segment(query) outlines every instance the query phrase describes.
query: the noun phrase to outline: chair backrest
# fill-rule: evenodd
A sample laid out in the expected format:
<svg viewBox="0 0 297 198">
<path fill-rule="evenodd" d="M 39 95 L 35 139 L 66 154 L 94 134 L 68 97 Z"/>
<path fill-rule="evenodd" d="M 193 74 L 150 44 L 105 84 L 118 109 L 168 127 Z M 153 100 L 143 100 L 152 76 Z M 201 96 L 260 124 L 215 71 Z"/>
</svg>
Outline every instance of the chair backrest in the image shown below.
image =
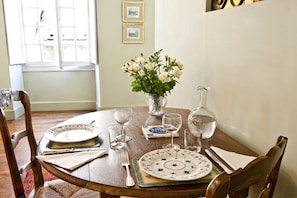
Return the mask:
<svg viewBox="0 0 297 198">
<path fill-rule="evenodd" d="M 226 198 L 227 195 L 229 190 L 230 184 L 230 176 L 225 172 L 221 172 L 223 173 L 218 174 L 211 182 L 208 186 L 206 192 L 206 198 Z"/>
<path fill-rule="evenodd" d="M 44 182 L 41 167 L 36 158 L 37 150 L 37 144 L 33 132 L 30 102 L 28 94 L 24 91 L 4 90 L 0 90 L 0 126 L 2 138 L 7 160 L 12 181 L 15 194 L 16 197 L 25 197 L 24 189 L 22 180 L 23 181 L 28 171 L 28 170 L 32 169 L 34 178 L 35 189 L 40 188 L 38 187 L 43 186 Z M 4 107 L 9 105 L 10 100 L 16 101 L 20 101 L 23 105 L 25 113 L 25 129 L 18 132 L 14 132 L 11 137 L 4 111 Z M 19 142 L 23 138 L 27 139 L 29 143 L 31 153 L 30 154 L 30 161 L 22 167 L 20 169 L 17 163 L 16 156 L 14 151 Z"/>
<path fill-rule="evenodd" d="M 258 198 L 272 198 L 277 181 L 278 176 L 281 163 L 285 150 L 287 144 L 288 138 L 283 136 L 279 136 L 276 145 L 271 148 L 265 156 L 259 156 L 245 167 L 243 169 L 241 168 L 235 171 L 229 175 L 227 173 L 223 172 L 213 179 L 209 185 L 206 192 L 206 198 L 210 198 L 225 197 L 228 193 L 231 197 L 232 194 L 242 192 L 242 193 L 246 192 L 245 189 L 247 189 L 251 186 L 262 181 L 266 181 L 265 182 L 263 189 Z M 226 191 L 226 188 L 220 186 L 229 186 Z"/>
</svg>

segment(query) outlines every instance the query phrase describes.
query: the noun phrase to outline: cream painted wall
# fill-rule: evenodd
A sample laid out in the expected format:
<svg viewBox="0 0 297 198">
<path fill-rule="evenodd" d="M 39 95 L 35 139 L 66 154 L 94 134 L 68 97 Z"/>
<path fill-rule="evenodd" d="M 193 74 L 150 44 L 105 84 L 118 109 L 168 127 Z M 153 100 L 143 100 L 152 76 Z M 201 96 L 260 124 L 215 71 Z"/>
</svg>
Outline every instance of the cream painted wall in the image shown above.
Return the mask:
<svg viewBox="0 0 297 198">
<path fill-rule="evenodd" d="M 206 43 L 205 47 L 206 55 L 205 79 L 214 90 L 211 106 L 215 109 L 218 118 L 220 127 L 229 132 L 233 136 L 252 147 L 260 153 L 265 153 L 276 140 L 277 136 L 284 135 L 290 139 L 283 162 L 275 197 L 297 197 L 297 170 L 295 165 L 297 161 L 295 152 L 296 146 L 294 142 L 297 140 L 296 129 L 297 107 L 296 103 L 297 99 L 296 87 L 297 83 L 297 36 L 297 3 L 293 0 L 284 2 L 276 0 L 269 0 L 251 5 L 229 10 L 225 12 L 212 12 L 206 14 Z M 219 23 L 218 19 L 228 20 L 228 24 Z"/>
<path fill-rule="evenodd" d="M 100 82 L 101 108 L 123 107 L 128 106 L 141 106 L 145 105 L 144 94 L 132 92 L 131 90 L 129 77 L 124 73 L 121 70 L 122 65 L 139 55 L 143 52 L 145 56 L 151 55 L 154 51 L 154 29 L 155 31 L 154 22 L 155 17 L 154 14 L 154 0 L 144 0 L 145 15 L 144 30 L 145 44 L 123 44 L 122 39 L 121 4 L 122 0 L 98 0 L 98 18 L 99 26 L 98 24 L 99 36 L 99 64 Z"/>
<path fill-rule="evenodd" d="M 61 110 L 84 110 L 89 109 L 94 110 L 95 108 L 96 93 L 95 88 L 96 83 L 94 71 L 73 71 L 31 72 L 24 72 L 24 85 L 26 90 L 30 95 L 30 99 L 32 102 L 31 106 L 33 111 L 44 111 L 48 110 L 52 111 Z"/>
<path fill-rule="evenodd" d="M 219 127 L 232 136 L 252 148 L 260 154 L 265 154 L 274 143 L 279 135 L 284 135 L 288 137 L 289 141 L 283 161 L 275 194 L 275 198 L 292 197 L 297 197 L 297 159 L 294 153 L 297 148 L 295 143 L 296 139 L 297 95 L 296 89 L 297 81 L 297 11 L 297 1 L 289 0 L 285 2 L 277 0 L 269 0 L 245 6 L 218 11 L 204 12 L 205 2 L 193 0 L 164 0 L 156 2 L 156 48 L 161 46 L 177 56 L 185 63 L 184 75 L 179 86 L 169 98 L 169 106 L 191 108 L 198 104 L 195 88 L 199 84 L 209 85 L 212 89 L 209 93 L 208 107 L 217 115 Z M 255 197 L 255 187 L 251 192 L 250 197 Z"/>
<path fill-rule="evenodd" d="M 1 0 L 0 3 L 0 72 L 0 87 L 10 87 L 10 76 L 6 74 L 9 74 L 8 61 L 9 63 L 8 56 L 6 40 L 6 35 L 5 28 L 4 13 L 2 12 L 3 8 L 3 4 Z"/>
<path fill-rule="evenodd" d="M 156 28 L 155 33 L 155 43 L 156 49 L 164 49 L 163 52 L 175 58 L 184 64 L 183 74 L 179 80 L 179 82 L 168 97 L 167 106 L 176 107 L 183 107 L 193 109 L 197 107 L 198 103 L 198 93 L 196 89 L 197 86 L 203 84 L 202 78 L 203 76 L 203 72 L 201 72 L 201 68 L 204 64 L 204 17 L 205 4 L 201 1 L 193 0 L 187 0 L 187 2 L 180 0 L 163 0 L 161 1 L 156 1 L 156 17 L 155 24 Z"/>
</svg>

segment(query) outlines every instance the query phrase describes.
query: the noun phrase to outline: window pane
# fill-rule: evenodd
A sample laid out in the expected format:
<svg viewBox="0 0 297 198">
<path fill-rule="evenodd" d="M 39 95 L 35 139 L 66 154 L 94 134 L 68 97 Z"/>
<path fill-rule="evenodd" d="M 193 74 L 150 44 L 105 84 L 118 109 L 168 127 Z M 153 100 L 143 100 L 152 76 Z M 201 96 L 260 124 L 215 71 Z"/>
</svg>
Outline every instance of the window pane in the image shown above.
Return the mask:
<svg viewBox="0 0 297 198">
<path fill-rule="evenodd" d="M 73 7 L 73 0 L 60 0 L 59 3 L 60 7 Z M 84 0 L 79 0 L 82 1 L 86 1 Z"/>
<path fill-rule="evenodd" d="M 28 62 L 38 62 L 36 61 L 40 62 L 41 60 L 40 53 L 40 49 L 39 45 L 27 45 L 27 58 Z"/>
<path fill-rule="evenodd" d="M 74 44 L 75 40 L 75 35 L 74 28 L 64 28 L 66 27 L 62 28 L 61 29 L 62 43 L 65 44 Z"/>
<path fill-rule="evenodd" d="M 56 53 L 55 46 L 51 45 L 46 45 L 42 46 L 42 58 L 43 60 L 41 61 L 46 62 L 56 62 Z"/>
<path fill-rule="evenodd" d="M 71 9 L 61 8 L 60 11 L 60 25 L 63 26 L 74 26 L 74 19 L 73 10 Z"/>
<path fill-rule="evenodd" d="M 36 28 L 34 27 L 26 27 L 24 30 L 26 43 L 31 44 L 38 44 L 40 41 L 39 37 L 39 33 L 38 33 Z"/>
<path fill-rule="evenodd" d="M 88 16 L 86 11 L 82 10 L 75 10 L 75 26 L 86 27 L 88 24 Z"/>
<path fill-rule="evenodd" d="M 55 1 L 53 0 L 38 0 L 38 4 L 39 8 L 43 9 L 47 9 L 50 10 L 55 9 Z"/>
<path fill-rule="evenodd" d="M 77 48 L 77 61 L 89 61 L 89 52 L 88 48 L 89 49 L 87 45 L 78 45 Z"/>
<path fill-rule="evenodd" d="M 31 8 L 24 8 L 23 11 L 23 17 L 24 25 L 27 26 L 36 26 L 39 22 L 38 18 L 39 18 L 38 14 L 37 9 Z"/>
<path fill-rule="evenodd" d="M 40 42 L 50 41 L 54 41 L 55 39 L 54 40 L 54 35 L 53 31 L 50 30 L 52 29 L 45 27 L 39 29 L 40 38 Z"/>
<path fill-rule="evenodd" d="M 74 7 L 77 8 L 78 8 L 86 10 L 88 9 L 88 5 L 87 1 L 79 0 L 74 0 Z"/>
<path fill-rule="evenodd" d="M 36 0 L 23 0 L 22 3 L 23 6 L 26 7 L 36 7 L 37 5 Z"/>
<path fill-rule="evenodd" d="M 72 62 L 76 61 L 75 48 L 74 46 L 68 45 L 64 45 L 62 49 L 63 59 L 62 57 L 63 61 L 64 62 Z"/>
<path fill-rule="evenodd" d="M 78 44 L 85 44 L 85 46 L 88 42 L 88 37 L 89 39 L 88 33 L 85 29 L 79 28 L 77 28 L 76 31 L 76 41 L 80 43 Z"/>
<path fill-rule="evenodd" d="M 61 28 L 62 40 L 62 46 L 63 44 L 62 53 L 62 61 L 65 62 L 69 61 L 72 62 L 76 61 L 75 43 L 75 35 L 74 28 L 67 28 L 63 27 L 65 28 Z"/>
</svg>

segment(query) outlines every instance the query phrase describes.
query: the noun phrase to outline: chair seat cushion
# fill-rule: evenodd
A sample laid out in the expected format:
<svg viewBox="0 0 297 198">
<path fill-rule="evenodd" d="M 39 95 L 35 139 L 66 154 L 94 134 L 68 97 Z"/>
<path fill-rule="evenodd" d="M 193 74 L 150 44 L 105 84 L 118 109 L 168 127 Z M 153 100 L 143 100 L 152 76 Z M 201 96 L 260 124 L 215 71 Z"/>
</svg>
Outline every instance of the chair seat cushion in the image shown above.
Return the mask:
<svg viewBox="0 0 297 198">
<path fill-rule="evenodd" d="M 55 180 L 53 180 L 45 183 L 45 186 L 39 189 L 37 193 L 36 193 L 34 197 L 37 198 L 44 198 L 48 197 L 59 198 L 76 198 L 80 197 L 87 198 L 100 198 L 100 193 L 98 192 L 79 187 L 59 179 Z"/>
</svg>

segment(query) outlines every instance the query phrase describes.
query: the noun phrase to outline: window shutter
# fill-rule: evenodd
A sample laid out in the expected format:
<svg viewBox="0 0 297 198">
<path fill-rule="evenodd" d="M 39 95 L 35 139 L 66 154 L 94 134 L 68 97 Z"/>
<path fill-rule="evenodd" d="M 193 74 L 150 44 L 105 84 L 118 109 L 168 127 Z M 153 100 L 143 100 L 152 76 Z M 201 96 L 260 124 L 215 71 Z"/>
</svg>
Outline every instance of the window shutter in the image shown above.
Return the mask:
<svg viewBox="0 0 297 198">
<path fill-rule="evenodd" d="M 97 25 L 96 21 L 97 21 L 96 17 L 96 13 L 97 5 L 95 0 L 89 0 L 89 4 L 90 22 L 90 36 L 91 58 L 91 62 L 94 64 L 98 64 L 98 52 L 97 35 Z"/>
<path fill-rule="evenodd" d="M 25 63 L 25 60 L 23 44 L 22 30 L 20 10 L 21 9 L 18 0 L 4 0 L 4 10 L 6 26 L 6 34 L 8 47 L 9 59 L 9 64 L 12 65 L 17 64 L 21 64 Z"/>
</svg>

